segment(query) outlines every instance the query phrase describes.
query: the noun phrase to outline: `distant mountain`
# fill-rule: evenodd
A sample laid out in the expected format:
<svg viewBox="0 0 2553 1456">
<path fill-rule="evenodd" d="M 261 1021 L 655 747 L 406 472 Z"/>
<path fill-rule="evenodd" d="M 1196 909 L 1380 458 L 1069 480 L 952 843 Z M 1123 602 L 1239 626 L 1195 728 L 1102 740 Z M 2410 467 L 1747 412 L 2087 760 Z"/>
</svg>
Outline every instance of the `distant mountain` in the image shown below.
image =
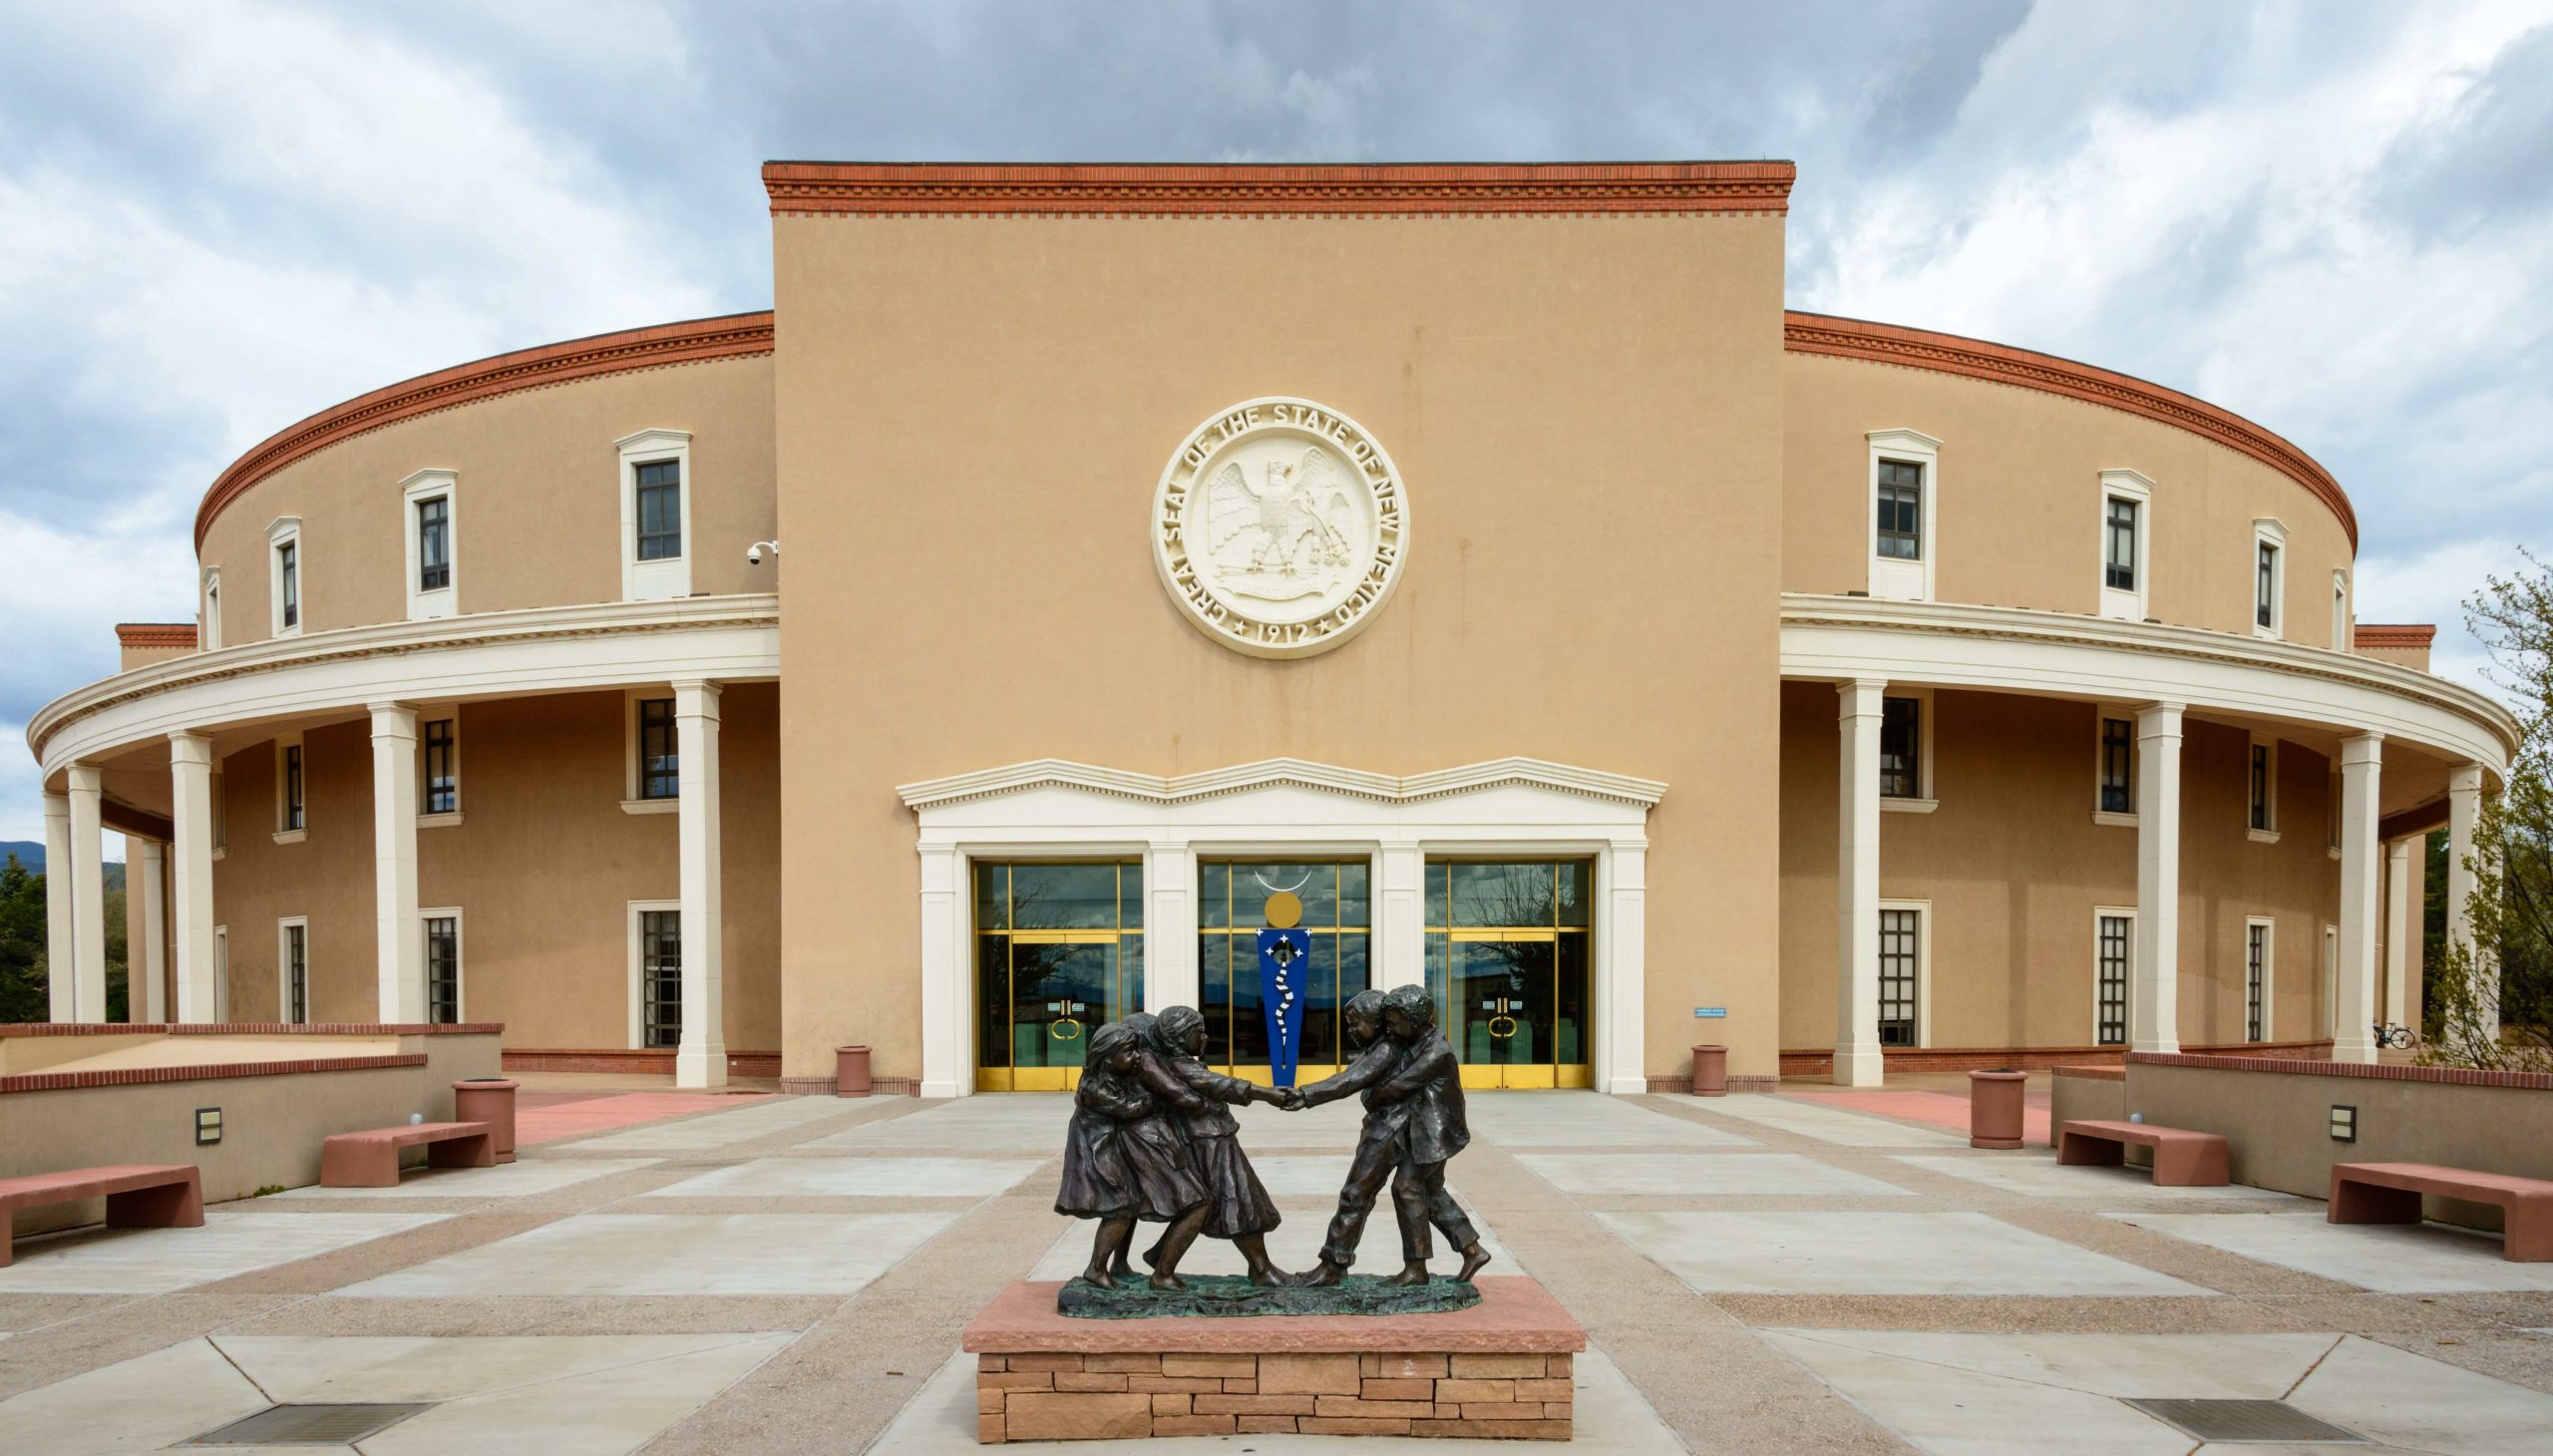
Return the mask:
<svg viewBox="0 0 2553 1456">
<path fill-rule="evenodd" d="M 42 874 L 46 867 L 46 846 L 40 842 L 0 842 L 0 864 L 4 864 L 13 855 L 30 873 Z M 122 891 L 125 887 L 126 867 L 120 863 L 109 862 L 103 866 L 103 877 L 107 891 Z"/>
</svg>

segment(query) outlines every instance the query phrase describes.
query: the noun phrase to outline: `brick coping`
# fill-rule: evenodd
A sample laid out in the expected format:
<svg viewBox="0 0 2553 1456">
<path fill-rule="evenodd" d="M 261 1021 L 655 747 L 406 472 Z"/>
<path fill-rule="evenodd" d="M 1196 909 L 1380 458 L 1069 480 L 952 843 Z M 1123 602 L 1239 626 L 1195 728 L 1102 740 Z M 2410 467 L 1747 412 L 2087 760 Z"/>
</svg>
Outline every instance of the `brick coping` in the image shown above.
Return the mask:
<svg viewBox="0 0 2553 1456">
<path fill-rule="evenodd" d="M 1068 1318 L 1055 1309 L 1058 1280 L 1015 1280 L 970 1322 L 961 1333 L 961 1350 L 970 1353 L 1320 1353 L 1405 1351 L 1573 1353 L 1587 1348 L 1586 1331 L 1537 1280 L 1523 1274 L 1479 1277 L 1480 1303 L 1461 1310 L 1405 1315 L 1312 1315 L 1107 1320 Z"/>
<path fill-rule="evenodd" d="M 2093 1080 L 2124 1082 L 2125 1068 L 2119 1065 L 2060 1065 L 2050 1069 L 2052 1076 Z"/>
<path fill-rule="evenodd" d="M 422 1067 L 430 1061 L 423 1053 L 395 1055 L 313 1058 L 275 1061 L 110 1069 L 75 1072 L 42 1072 L 0 1077 L 0 1095 L 86 1088 L 346 1071 Z"/>
<path fill-rule="evenodd" d="M 0 1038 L 51 1036 L 154 1034 L 173 1035 L 423 1035 L 503 1033 L 505 1022 L 484 1022 L 442 1024 L 416 1023 L 0 1023 Z"/>
<path fill-rule="evenodd" d="M 2127 1055 L 2128 1066 L 2169 1066 L 2351 1078 L 2553 1091 L 2553 1073 L 2524 1073 L 2386 1063 L 2348 1063 L 2287 1058 L 2197 1054 L 2137 1053 Z"/>
</svg>

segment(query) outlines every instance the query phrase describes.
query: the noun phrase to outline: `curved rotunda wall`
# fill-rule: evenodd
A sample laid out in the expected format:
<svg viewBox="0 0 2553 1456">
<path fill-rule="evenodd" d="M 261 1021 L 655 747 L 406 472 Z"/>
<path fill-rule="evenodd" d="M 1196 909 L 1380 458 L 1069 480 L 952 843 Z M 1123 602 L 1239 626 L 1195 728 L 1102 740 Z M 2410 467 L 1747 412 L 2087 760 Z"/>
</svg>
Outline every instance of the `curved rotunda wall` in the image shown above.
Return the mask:
<svg viewBox="0 0 2553 1456">
<path fill-rule="evenodd" d="M 2255 520 L 2274 518 L 2286 531 L 2283 637 L 2306 646 L 2334 646 L 2331 603 L 2332 573 L 2352 566 L 2353 543 L 2334 506 L 2287 472 L 2178 425 L 2035 388 L 1794 348 L 1783 356 L 1784 446 L 1782 584 L 1786 591 L 1838 593 L 1871 589 L 1871 432 L 1909 429 L 1940 440 L 1938 470 L 1927 483 L 1937 493 L 1933 599 L 2094 614 L 2100 610 L 2102 471 L 2129 469 L 2151 480 L 2148 615 L 2167 623 L 2249 634 L 2253 628 Z"/>
<path fill-rule="evenodd" d="M 461 613 L 621 600 L 621 438 L 653 429 L 689 432 L 691 595 L 773 590 L 776 567 L 746 565 L 745 547 L 777 532 L 771 357 L 768 353 L 591 376 L 470 401 L 345 438 L 267 474 L 215 509 L 201 542 L 199 564 L 220 571 L 222 646 L 272 636 L 269 528 L 280 517 L 300 518 L 302 633 L 405 619 L 409 612 L 406 480 L 422 469 L 455 472 L 455 574 Z"/>
</svg>

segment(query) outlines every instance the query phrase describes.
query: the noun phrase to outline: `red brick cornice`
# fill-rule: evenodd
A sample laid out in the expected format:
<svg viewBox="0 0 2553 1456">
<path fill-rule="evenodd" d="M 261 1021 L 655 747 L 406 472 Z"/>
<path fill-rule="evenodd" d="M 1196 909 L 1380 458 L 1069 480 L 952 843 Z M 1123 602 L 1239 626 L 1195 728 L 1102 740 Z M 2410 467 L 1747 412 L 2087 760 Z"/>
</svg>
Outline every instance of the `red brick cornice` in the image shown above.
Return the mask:
<svg viewBox="0 0 2553 1456">
<path fill-rule="evenodd" d="M 771 162 L 762 171 L 774 215 L 966 215 L 1151 217 L 1668 214 L 1734 212 L 1784 214 L 1796 170 L 1790 162 L 1691 162 L 1572 164 L 1226 165 L 1017 165 Z"/>
<path fill-rule="evenodd" d="M 2354 645 L 2363 648 L 2428 649 L 2432 644 L 2437 628 L 2432 624 L 2374 624 L 2361 623 L 2354 627 Z"/>
<path fill-rule="evenodd" d="M 255 483 L 283 467 L 337 443 L 415 416 L 509 393 L 615 373 L 772 352 L 774 336 L 772 312 L 762 311 L 679 322 L 597 335 L 521 350 L 451 367 L 381 388 L 313 415 L 268 438 L 234 462 L 213 483 L 199 506 L 193 534 L 197 551 L 219 511 Z"/>
<path fill-rule="evenodd" d="M 194 648 L 197 640 L 197 627 L 191 623 L 118 623 L 115 629 L 121 646 L 132 648 Z"/>
<path fill-rule="evenodd" d="M 2244 454 L 2289 476 L 2322 501 L 2340 521 L 2355 551 L 2360 536 L 2353 506 L 2332 475 L 2291 442 L 2229 411 L 2182 393 L 2130 376 L 2063 358 L 1957 335 L 1790 310 L 1785 315 L 1785 347 L 1789 352 L 1843 357 L 1978 378 L 2094 403 L 2175 426 Z"/>
</svg>

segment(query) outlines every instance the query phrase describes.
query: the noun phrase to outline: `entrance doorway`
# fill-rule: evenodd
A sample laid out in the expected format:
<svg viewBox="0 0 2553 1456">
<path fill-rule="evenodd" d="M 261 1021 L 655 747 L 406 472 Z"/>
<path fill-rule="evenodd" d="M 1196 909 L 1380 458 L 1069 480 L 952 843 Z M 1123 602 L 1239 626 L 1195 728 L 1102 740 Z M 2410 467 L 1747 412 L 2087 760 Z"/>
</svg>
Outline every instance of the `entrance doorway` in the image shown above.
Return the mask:
<svg viewBox="0 0 2553 1456">
<path fill-rule="evenodd" d="M 1101 1025 L 1143 1008 L 1142 866 L 1137 863 L 977 863 L 974 868 L 977 1027 L 977 1091 L 1060 1091 L 1077 1086 L 1089 1035 Z"/>
<path fill-rule="evenodd" d="M 1439 1022 L 1463 1064 L 1463 1084 L 1475 1088 L 1585 1088 L 1593 1085 L 1589 975 L 1593 866 L 1590 861 L 1443 861 L 1427 865 L 1427 982 L 1438 999 Z"/>
<path fill-rule="evenodd" d="M 1262 1085 L 1274 1083 L 1256 940 L 1272 894 L 1294 894 L 1300 907 L 1296 925 L 1306 932 L 1310 951 L 1297 974 L 1300 986 L 1297 1082 L 1308 1083 L 1334 1073 L 1352 1054 L 1344 1042 L 1339 1012 L 1346 1000 L 1369 985 L 1370 865 L 1364 859 L 1332 862 L 1206 862 L 1200 865 L 1200 1007 L 1209 1028 L 1205 1061 L 1228 1074 Z"/>
</svg>

